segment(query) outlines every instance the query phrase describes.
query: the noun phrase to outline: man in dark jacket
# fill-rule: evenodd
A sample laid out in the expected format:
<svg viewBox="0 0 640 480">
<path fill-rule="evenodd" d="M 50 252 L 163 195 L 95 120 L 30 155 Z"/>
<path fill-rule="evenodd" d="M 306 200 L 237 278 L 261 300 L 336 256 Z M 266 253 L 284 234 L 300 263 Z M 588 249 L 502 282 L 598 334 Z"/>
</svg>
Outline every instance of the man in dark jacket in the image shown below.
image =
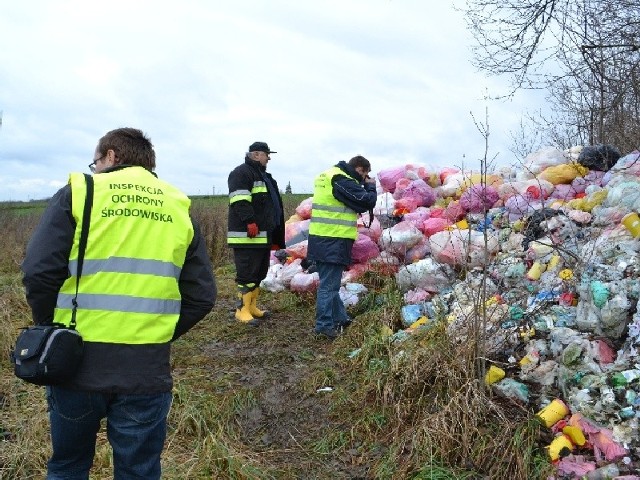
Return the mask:
<svg viewBox="0 0 640 480">
<path fill-rule="evenodd" d="M 347 162 L 342 161 L 319 175 L 314 181 L 314 192 L 309 234 L 307 260 L 315 262 L 320 281 L 317 294 L 315 332 L 332 340 L 337 337 L 340 327 L 348 325 L 349 319 L 345 307 L 339 295 L 342 273 L 347 266 L 351 264 L 351 255 L 353 244 L 357 236 L 357 215 L 371 209 L 375 206 L 377 198 L 375 180 L 369 177 L 370 162 L 362 156 L 355 156 Z"/>
<path fill-rule="evenodd" d="M 272 152 L 266 142 L 253 142 L 245 156 L 245 161 L 231 172 L 228 178 L 229 200 L 228 225 L 228 246 L 233 249 L 236 272 L 236 281 L 238 292 L 238 301 L 235 318 L 244 325 L 257 326 L 268 313 L 256 307 L 259 294 L 259 285 L 266 276 L 269 267 L 270 251 L 285 248 L 283 204 L 276 181 L 266 170 Z"/>
<path fill-rule="evenodd" d="M 170 343 L 188 331 L 212 309 L 216 296 L 216 285 L 206 247 L 197 227 L 189 215 L 189 197 L 155 175 L 155 154 L 152 143 L 139 129 L 121 128 L 107 133 L 98 142 L 90 168 L 93 173 L 93 200 L 83 266 L 77 285 L 78 241 L 84 220 L 83 209 L 88 192 L 83 174 L 71 174 L 69 183 L 52 197 L 28 245 L 22 267 L 27 300 L 36 324 L 62 323 L 69 326 L 77 284 L 76 328 L 84 340 L 84 355 L 77 374 L 66 384 L 47 387 L 53 452 L 48 462 L 48 479 L 88 478 L 95 452 L 96 438 L 102 418 L 106 418 L 107 435 L 113 450 L 114 478 L 160 479 L 160 458 L 166 435 L 166 421 L 172 398 Z"/>
</svg>

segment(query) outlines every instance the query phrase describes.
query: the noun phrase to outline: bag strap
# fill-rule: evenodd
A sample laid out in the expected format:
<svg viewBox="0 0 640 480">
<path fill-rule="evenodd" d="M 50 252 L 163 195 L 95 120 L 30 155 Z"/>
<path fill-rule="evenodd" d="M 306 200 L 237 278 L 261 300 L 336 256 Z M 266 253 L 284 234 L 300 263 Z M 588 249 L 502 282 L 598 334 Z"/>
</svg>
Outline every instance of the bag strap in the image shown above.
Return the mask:
<svg viewBox="0 0 640 480">
<path fill-rule="evenodd" d="M 75 295 L 72 301 L 73 308 L 72 309 L 71 321 L 69 327 L 74 330 L 76 325 L 77 299 L 80 279 L 82 272 L 84 258 L 89 230 L 90 220 L 93 201 L 94 186 L 93 177 L 87 174 L 84 174 L 86 186 L 86 193 L 83 214 L 82 227 L 79 241 L 76 278 L 76 288 Z"/>
<path fill-rule="evenodd" d="M 363 220 L 363 226 L 368 229 L 370 228 L 373 222 L 374 218 L 374 216 L 373 209 L 369 209 L 368 211 L 369 221 L 367 226 Z M 363 216 L 361 215 L 360 215 L 361 217 Z"/>
</svg>

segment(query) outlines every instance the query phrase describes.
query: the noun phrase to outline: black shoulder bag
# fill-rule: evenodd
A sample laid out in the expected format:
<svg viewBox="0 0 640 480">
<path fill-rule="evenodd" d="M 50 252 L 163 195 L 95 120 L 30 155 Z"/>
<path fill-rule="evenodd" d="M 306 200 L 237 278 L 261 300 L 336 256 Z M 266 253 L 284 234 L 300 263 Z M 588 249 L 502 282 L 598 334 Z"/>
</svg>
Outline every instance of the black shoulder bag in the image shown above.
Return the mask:
<svg viewBox="0 0 640 480">
<path fill-rule="evenodd" d="M 85 173 L 86 189 L 87 187 L 83 216 L 82 230 L 80 235 L 76 279 L 76 287 L 75 296 L 72 302 L 73 308 L 69 327 L 59 323 L 31 326 L 22 328 L 11 356 L 15 375 L 26 382 L 38 385 L 54 385 L 61 384 L 71 379 L 76 373 L 81 362 L 83 354 L 83 340 L 79 333 L 75 330 L 76 324 L 77 300 L 79 285 L 88 235 L 93 198 L 93 178 Z"/>
</svg>

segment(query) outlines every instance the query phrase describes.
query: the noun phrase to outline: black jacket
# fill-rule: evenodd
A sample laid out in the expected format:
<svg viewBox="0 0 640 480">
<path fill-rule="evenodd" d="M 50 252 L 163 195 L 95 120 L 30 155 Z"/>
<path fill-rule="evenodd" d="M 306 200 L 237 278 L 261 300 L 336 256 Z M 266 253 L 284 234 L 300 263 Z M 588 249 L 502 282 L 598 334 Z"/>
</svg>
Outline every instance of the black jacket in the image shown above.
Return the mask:
<svg viewBox="0 0 640 480">
<path fill-rule="evenodd" d="M 251 191 L 255 182 L 265 182 L 268 191 L 266 193 L 260 192 L 252 195 L 251 201 L 239 201 L 229 205 L 228 220 L 228 231 L 246 232 L 248 223 L 256 223 L 261 231 L 266 231 L 268 236 L 266 245 L 260 246 L 254 244 L 245 246 L 236 244 L 228 246 L 235 248 L 265 248 L 270 249 L 274 244 L 283 249 L 285 245 L 284 232 L 284 215 L 282 199 L 276 181 L 258 161 L 245 157 L 244 163 L 238 166 L 229 174 L 228 181 L 229 193 L 241 190 Z"/>
<path fill-rule="evenodd" d="M 363 213 L 373 208 L 377 200 L 376 185 L 362 182 L 357 182 L 345 175 L 335 175 L 332 180 L 332 193 L 335 198 L 357 213 Z M 351 254 L 354 241 L 349 239 L 309 235 L 307 257 L 308 261 L 318 261 L 349 266 L 352 260 Z M 360 178 L 359 174 L 344 161 L 340 161 L 336 166 L 347 174 L 356 179 Z"/>
<path fill-rule="evenodd" d="M 46 324 L 52 322 L 59 290 L 69 275 L 68 265 L 76 224 L 71 212 L 71 188 L 67 184 L 52 197 L 28 244 L 25 258 L 22 264 L 23 278 L 27 300 L 31 308 L 34 324 Z M 129 345 L 85 342 L 85 354 L 78 374 L 67 387 L 83 390 L 119 393 L 154 393 L 171 390 L 172 384 L 170 365 L 170 344 L 144 345 Z M 216 285 L 205 243 L 196 224 L 192 221 L 194 228 L 194 237 L 188 249 L 179 280 L 179 288 L 182 300 L 179 318 L 174 335 L 174 339 L 185 333 L 204 317 L 213 307 L 217 294 Z"/>
</svg>

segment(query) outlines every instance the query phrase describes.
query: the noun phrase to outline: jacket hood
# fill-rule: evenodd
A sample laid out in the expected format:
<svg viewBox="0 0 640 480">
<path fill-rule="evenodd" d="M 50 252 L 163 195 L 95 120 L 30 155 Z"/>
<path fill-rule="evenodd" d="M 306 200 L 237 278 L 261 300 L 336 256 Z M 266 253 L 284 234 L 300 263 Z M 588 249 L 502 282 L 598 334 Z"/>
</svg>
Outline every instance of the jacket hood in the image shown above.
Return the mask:
<svg viewBox="0 0 640 480">
<path fill-rule="evenodd" d="M 360 174 L 352 167 L 345 161 L 341 161 L 334 165 L 342 170 L 347 174 L 352 177 L 360 183 L 363 183 L 363 180 Z"/>
</svg>

